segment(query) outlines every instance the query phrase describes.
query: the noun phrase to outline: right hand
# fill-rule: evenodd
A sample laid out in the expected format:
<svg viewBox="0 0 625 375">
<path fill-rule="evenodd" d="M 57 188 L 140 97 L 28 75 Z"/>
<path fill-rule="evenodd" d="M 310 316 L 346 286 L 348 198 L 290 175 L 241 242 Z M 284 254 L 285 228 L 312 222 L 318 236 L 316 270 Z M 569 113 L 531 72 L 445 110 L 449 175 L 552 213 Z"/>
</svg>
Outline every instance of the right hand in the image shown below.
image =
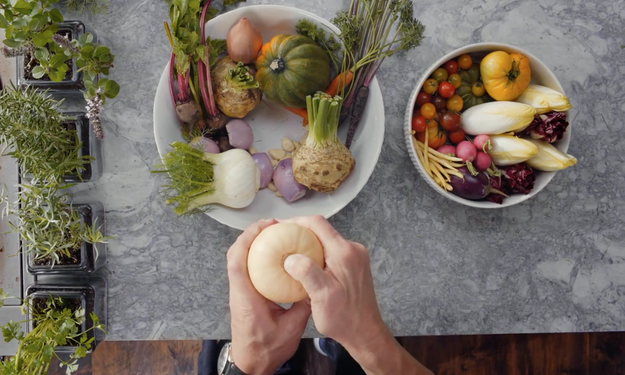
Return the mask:
<svg viewBox="0 0 625 375">
<path fill-rule="evenodd" d="M 310 259 L 302 255 L 292 255 L 286 258 L 284 265 L 286 271 L 294 278 L 302 283 L 310 298 L 313 320 L 318 331 L 324 335 L 332 338 L 348 349 L 369 343 L 381 336 L 391 335 L 381 317 L 376 299 L 367 249 L 361 244 L 344 239 L 322 216 L 292 218 L 284 221 L 295 223 L 310 229 L 318 238 L 324 249 L 326 268 L 322 270 Z"/>
</svg>

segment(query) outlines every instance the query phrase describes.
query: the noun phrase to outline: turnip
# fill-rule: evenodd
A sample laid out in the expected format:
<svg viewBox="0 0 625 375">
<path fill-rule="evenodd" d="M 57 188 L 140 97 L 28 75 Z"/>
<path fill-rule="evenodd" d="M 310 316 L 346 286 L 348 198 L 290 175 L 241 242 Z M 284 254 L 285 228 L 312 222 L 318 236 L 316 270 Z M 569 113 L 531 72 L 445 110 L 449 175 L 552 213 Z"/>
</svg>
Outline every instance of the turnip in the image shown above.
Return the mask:
<svg viewBox="0 0 625 375">
<path fill-rule="evenodd" d="M 456 148 L 456 156 L 463 160 L 466 164 L 466 166 L 472 175 L 477 175 L 475 168 L 472 163 L 475 158 L 477 154 L 477 150 L 473 143 L 466 141 L 461 141 Z"/>
<path fill-rule="evenodd" d="M 293 169 L 295 180 L 301 184 L 313 190 L 325 193 L 333 192 L 347 177 L 354 170 L 355 162 L 350 151 L 342 144 L 337 135 L 338 121 L 343 100 L 339 95 L 332 97 L 324 93 L 318 93 L 313 96 L 306 97 L 309 117 L 309 134 L 304 144 L 293 153 Z"/>
<path fill-rule="evenodd" d="M 491 193 L 505 195 L 504 193 L 491 187 L 489 178 L 487 174 L 483 172 L 478 173 L 474 176 L 465 166 L 457 169 L 465 178 L 461 178 L 452 174 L 449 182 L 453 189 L 451 193 L 466 199 L 473 200 L 481 200 Z"/>
<path fill-rule="evenodd" d="M 484 134 L 480 134 L 482 135 L 478 135 L 473 139 L 473 143 L 477 150 L 480 150 L 486 153 L 490 153 L 492 150 L 492 146 L 491 141 L 489 136 Z"/>
<path fill-rule="evenodd" d="M 215 143 L 212 139 L 201 136 L 193 139 L 188 143 L 198 150 L 203 151 L 207 153 L 213 153 L 215 154 L 220 153 L 220 149 L 216 142 Z"/>
<path fill-rule="evenodd" d="M 230 57 L 226 56 L 217 62 L 212 71 L 212 77 L 215 88 L 215 101 L 219 110 L 227 116 L 237 118 L 243 118 L 260 103 L 262 97 L 262 93 L 258 87 L 258 82 L 253 78 L 254 71 L 250 71 L 251 68 L 241 63 L 236 63 Z"/>
<path fill-rule="evenodd" d="M 442 154 L 450 156 L 456 156 L 456 147 L 452 145 L 444 145 L 440 147 L 436 150 Z"/>
<path fill-rule="evenodd" d="M 485 171 L 489 168 L 490 168 L 492 164 L 492 160 L 490 156 L 486 153 L 481 151 L 478 151 L 475 159 L 473 163 L 478 172 L 479 171 Z"/>
<path fill-rule="evenodd" d="M 260 183 L 259 188 L 264 188 L 271 182 L 273 175 L 274 170 L 271 161 L 270 157 L 265 153 L 253 153 L 252 157 L 256 163 L 258 168 L 260 172 Z"/>
</svg>

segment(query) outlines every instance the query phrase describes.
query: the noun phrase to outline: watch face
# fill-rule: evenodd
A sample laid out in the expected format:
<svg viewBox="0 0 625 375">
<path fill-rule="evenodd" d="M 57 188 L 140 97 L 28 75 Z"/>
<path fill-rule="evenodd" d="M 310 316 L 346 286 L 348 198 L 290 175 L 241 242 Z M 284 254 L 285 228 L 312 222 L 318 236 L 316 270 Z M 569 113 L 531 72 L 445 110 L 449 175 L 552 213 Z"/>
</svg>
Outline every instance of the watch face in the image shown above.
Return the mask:
<svg viewBox="0 0 625 375">
<path fill-rule="evenodd" d="M 230 348 L 231 343 L 227 343 L 222 349 L 218 358 L 217 365 L 217 370 L 219 375 L 223 375 L 225 371 L 225 370 L 228 360 Z"/>
</svg>

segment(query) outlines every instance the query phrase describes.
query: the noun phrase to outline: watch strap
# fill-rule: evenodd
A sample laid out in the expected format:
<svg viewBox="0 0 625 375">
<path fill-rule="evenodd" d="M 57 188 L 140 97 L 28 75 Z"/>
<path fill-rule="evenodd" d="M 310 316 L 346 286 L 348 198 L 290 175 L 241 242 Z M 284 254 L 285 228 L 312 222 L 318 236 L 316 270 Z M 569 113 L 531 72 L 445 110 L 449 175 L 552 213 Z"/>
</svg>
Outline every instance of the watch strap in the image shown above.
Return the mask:
<svg viewBox="0 0 625 375">
<path fill-rule="evenodd" d="M 226 364 L 223 374 L 226 375 L 250 375 L 245 373 L 238 368 L 236 366 L 233 362 L 229 361 Z"/>
</svg>

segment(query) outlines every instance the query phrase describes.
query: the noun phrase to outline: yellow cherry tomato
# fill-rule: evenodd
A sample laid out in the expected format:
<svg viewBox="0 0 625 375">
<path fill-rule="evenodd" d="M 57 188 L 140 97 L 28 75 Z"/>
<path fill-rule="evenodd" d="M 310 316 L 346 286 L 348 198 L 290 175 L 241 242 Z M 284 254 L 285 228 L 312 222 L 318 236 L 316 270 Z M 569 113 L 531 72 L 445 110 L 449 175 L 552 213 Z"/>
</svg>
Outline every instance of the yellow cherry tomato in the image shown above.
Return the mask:
<svg viewBox="0 0 625 375">
<path fill-rule="evenodd" d="M 476 97 L 480 97 L 484 95 L 485 93 L 485 89 L 483 84 L 479 81 L 478 81 L 474 83 L 473 84 L 471 88 L 472 94 Z"/>
<path fill-rule="evenodd" d="M 432 75 L 432 78 L 436 79 L 439 84 L 442 82 L 447 80 L 449 76 L 448 71 L 443 68 L 437 68 Z"/>
<path fill-rule="evenodd" d="M 457 94 L 456 94 L 447 100 L 446 107 L 448 110 L 456 112 L 460 112 L 462 110 L 463 106 L 463 100 L 461 96 Z"/>
<path fill-rule="evenodd" d="M 431 78 L 427 80 L 426 81 L 423 87 L 423 91 L 426 93 L 431 95 L 437 91 L 438 87 L 438 81 L 432 78 Z"/>
<path fill-rule="evenodd" d="M 422 106 L 420 110 L 420 114 L 427 120 L 434 118 L 436 114 L 436 107 L 431 103 L 427 103 Z"/>
<path fill-rule="evenodd" d="M 471 56 L 467 54 L 464 54 L 460 56 L 457 61 L 460 68 L 465 70 L 470 69 L 473 63 Z"/>
<path fill-rule="evenodd" d="M 460 75 L 456 73 L 449 75 L 448 81 L 456 88 L 456 89 L 460 87 L 462 83 L 462 79 Z"/>
</svg>

